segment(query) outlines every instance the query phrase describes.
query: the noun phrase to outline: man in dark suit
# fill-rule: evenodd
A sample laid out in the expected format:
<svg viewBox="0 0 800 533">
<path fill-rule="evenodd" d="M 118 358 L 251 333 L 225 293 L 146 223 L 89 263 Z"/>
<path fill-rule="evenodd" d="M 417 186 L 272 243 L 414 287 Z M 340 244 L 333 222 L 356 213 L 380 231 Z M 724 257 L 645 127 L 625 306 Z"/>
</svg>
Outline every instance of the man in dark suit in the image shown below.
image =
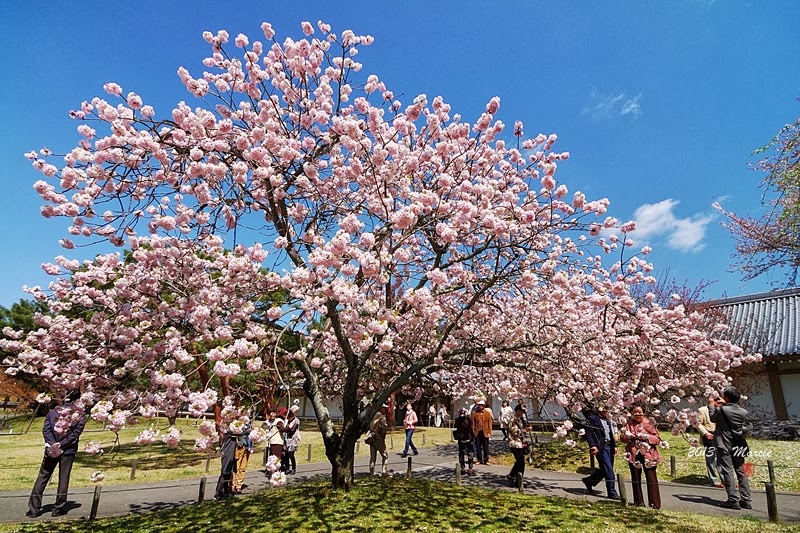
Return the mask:
<svg viewBox="0 0 800 533">
<path fill-rule="evenodd" d="M 734 434 L 742 435 L 748 411 L 737 404 L 741 396 L 738 390 L 733 387 L 728 387 L 723 390 L 721 403 L 715 407 L 709 406 L 710 418 L 716 425 L 714 433 L 714 444 L 717 450 L 717 459 L 727 494 L 727 500 L 721 506 L 732 509 L 752 509 L 749 480 L 744 469 L 746 455 L 744 450 L 737 447 L 733 442 Z M 738 491 L 736 484 L 738 479 Z"/>
<path fill-rule="evenodd" d="M 45 452 L 38 476 L 29 500 L 29 509 L 25 517 L 34 518 L 40 516 L 43 493 L 56 467 L 60 468 L 56 500 L 51 516 L 58 517 L 66 514 L 65 506 L 67 499 L 70 475 L 75 455 L 78 449 L 78 442 L 86 422 L 85 413 L 72 403 L 80 399 L 80 392 L 76 390 L 69 393 L 66 402 L 61 406 L 50 410 L 45 419 L 43 427 L 43 434 L 45 441 Z"/>
<path fill-rule="evenodd" d="M 604 478 L 606 483 L 608 498 L 613 499 L 619 499 L 615 484 L 613 464 L 616 453 L 616 443 L 612 423 L 608 418 L 608 414 L 604 406 L 599 406 L 596 411 L 587 411 L 587 421 L 584 427 L 586 439 L 590 448 L 590 453 L 597 459 L 599 468 L 586 477 L 582 479 L 588 493 L 594 494 L 593 488 Z"/>
</svg>

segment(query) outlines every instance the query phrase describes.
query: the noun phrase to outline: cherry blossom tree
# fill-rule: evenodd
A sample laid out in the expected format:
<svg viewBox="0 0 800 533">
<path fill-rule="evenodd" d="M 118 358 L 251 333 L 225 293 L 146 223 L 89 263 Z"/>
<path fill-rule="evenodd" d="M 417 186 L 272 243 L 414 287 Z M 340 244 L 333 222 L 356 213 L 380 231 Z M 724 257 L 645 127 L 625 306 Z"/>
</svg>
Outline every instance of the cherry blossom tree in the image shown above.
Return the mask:
<svg viewBox="0 0 800 533">
<path fill-rule="evenodd" d="M 500 101 L 494 97 L 475 121 L 467 121 L 440 97 L 418 96 L 404 106 L 376 75 L 363 75 L 356 55 L 374 39 L 346 30 L 337 36 L 326 23 L 302 23 L 303 38 L 278 41 L 270 24 L 262 24 L 263 42 L 239 34 L 233 41 L 241 57 L 232 54 L 227 31 L 203 34 L 212 50 L 199 77 L 180 67 L 177 75 L 200 104 L 195 108 L 182 101 L 163 119 L 136 94 L 110 82 L 104 86 L 111 99 L 94 98 L 72 113 L 82 138 L 57 167 L 49 149 L 27 154 L 44 178 L 34 186 L 44 201 L 43 216 L 69 218 L 67 249 L 75 248 L 77 239 L 105 239 L 118 246 L 130 246 L 145 270 L 124 277 L 126 285 L 154 270 L 151 263 L 165 269 L 159 280 L 191 280 L 194 292 L 179 288 L 166 300 L 163 284 L 155 290 L 109 287 L 101 272 L 116 256 L 102 256 L 85 271 L 62 259 L 76 281 L 92 272 L 90 284 L 72 283 L 69 300 L 89 308 L 102 301 L 103 314 L 85 318 L 85 329 L 59 315 L 43 326 L 43 333 L 20 341 L 12 370 L 41 372 L 50 367 L 57 387 L 81 387 L 97 418 L 127 419 L 127 393 L 105 391 L 134 371 L 148 388 L 138 412 L 143 415 L 187 401 L 199 411 L 219 400 L 229 420 L 241 419 L 234 392 L 225 385 L 255 364 L 261 346 L 270 344 L 302 374 L 304 391 L 313 406 L 332 467 L 332 486 L 347 488 L 352 484 L 355 443 L 380 405 L 395 392 L 430 378 L 454 393 L 472 387 L 563 392 L 568 404 L 602 396 L 621 404 L 690 388 L 691 376 L 720 381 L 739 353 L 729 344 L 709 342 L 683 310 L 638 307 L 628 293 L 631 283 L 653 283 L 643 253 L 625 257 L 633 244 L 623 236 L 634 227 L 605 216 L 608 199 L 591 200 L 555 180 L 556 169 L 570 154 L 553 151 L 556 135 L 525 136 L 520 121 L 509 135 L 499 117 Z M 256 299 L 273 290 L 286 291 L 286 302 L 266 310 L 275 329 L 253 319 Z M 336 429 L 324 399 L 340 397 L 344 424 Z M 28 350 L 35 343 L 67 347 L 74 360 L 49 360 L 55 349 Z M 704 358 L 697 373 L 681 375 L 698 352 Z M 279 349 L 282 334 L 298 339 L 295 350 Z M 606 271 L 601 257 L 620 251 L 620 260 Z M 209 295 L 200 289 L 212 276 L 224 276 L 211 284 Z M 615 227 L 624 238 L 602 236 Z M 202 374 L 203 368 L 214 373 L 220 385 Z M 259 243 L 246 250 L 237 243 L 244 240 Z M 147 304 L 140 304 L 138 293 L 147 293 Z M 599 367 L 609 372 L 592 378 Z M 62 284 L 51 286 L 57 298 Z M 189 388 L 189 375 L 200 378 Z M 223 243 L 235 252 L 222 253 Z"/>
<path fill-rule="evenodd" d="M 755 169 L 765 174 L 760 186 L 763 191 L 762 202 L 763 214 L 759 217 L 738 215 L 725 209 L 718 203 L 714 206 L 727 217 L 725 225 L 736 240 L 736 267 L 742 271 L 743 279 L 748 280 L 777 269 L 786 269 L 785 283 L 792 285 L 796 284 L 800 262 L 800 117 L 793 123 L 787 124 L 770 143 L 754 153 L 767 155 L 754 165 Z"/>
<path fill-rule="evenodd" d="M 265 255 L 260 246 L 224 251 L 219 238 L 207 237 L 202 243 L 155 237 L 130 239 L 133 250 L 123 257 L 116 253 L 97 256 L 94 260 L 81 262 L 60 257 L 43 267 L 53 275 L 70 274 L 51 284 L 51 296 L 34 287 L 30 292 L 49 312 L 36 314 L 38 327 L 25 335 L 9 331 L 17 340 L 4 342 L 5 348 L 16 353 L 11 371 L 34 374 L 47 384 L 48 393 L 62 397 L 76 387 L 83 391 L 82 404 L 94 405 L 92 417 L 113 429 L 164 413 L 172 425 L 184 403 L 196 417 L 213 408 L 218 424 L 227 425 L 239 412 L 230 408 L 223 420 L 223 398 L 235 398 L 237 407 L 252 387 L 244 380 L 263 374 L 265 353 L 270 353 L 277 336 L 274 324 L 259 319 L 255 304 L 271 292 L 260 264 Z M 151 430 L 139 439 L 145 441 L 156 435 Z"/>
</svg>

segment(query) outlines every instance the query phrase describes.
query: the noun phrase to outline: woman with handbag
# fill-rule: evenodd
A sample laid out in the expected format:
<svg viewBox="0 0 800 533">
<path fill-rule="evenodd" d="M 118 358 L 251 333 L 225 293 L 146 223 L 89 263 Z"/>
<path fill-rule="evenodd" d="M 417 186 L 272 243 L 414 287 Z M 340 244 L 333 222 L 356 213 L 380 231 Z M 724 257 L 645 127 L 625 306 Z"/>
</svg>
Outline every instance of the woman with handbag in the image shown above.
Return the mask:
<svg viewBox="0 0 800 533">
<path fill-rule="evenodd" d="M 643 407 L 639 406 L 634 406 L 631 411 L 631 417 L 622 430 L 620 440 L 626 444 L 626 450 L 625 457 L 629 463 L 635 506 L 644 506 L 642 486 L 642 472 L 644 472 L 647 488 L 648 503 L 651 508 L 660 509 L 661 505 L 660 493 L 656 471 L 656 466 L 663 460 L 657 448 L 661 441 L 659 432 L 654 423 L 644 417 Z"/>
<path fill-rule="evenodd" d="M 509 448 L 514 457 L 515 462 L 507 478 L 511 486 L 517 486 L 517 473 L 524 476 L 525 466 L 525 457 L 529 451 L 528 444 L 524 438 L 524 433 L 531 430 L 530 426 L 525 426 L 525 413 L 521 405 L 517 405 L 514 411 L 514 415 L 508 423 L 508 436 Z"/>
<path fill-rule="evenodd" d="M 287 474 L 292 475 L 296 473 L 296 462 L 295 453 L 298 448 L 301 439 L 300 430 L 300 419 L 296 416 L 300 409 L 296 404 L 290 407 L 283 430 L 284 442 L 284 447 L 282 459 L 282 471 Z"/>
<path fill-rule="evenodd" d="M 387 415 L 388 404 L 382 404 L 378 411 L 370 422 L 368 440 L 364 440 L 370 447 L 369 471 L 371 475 L 375 475 L 375 469 L 377 457 L 380 454 L 382 463 L 381 470 L 381 475 L 387 475 L 388 473 L 386 462 L 388 458 L 385 441 L 388 430 Z"/>
</svg>

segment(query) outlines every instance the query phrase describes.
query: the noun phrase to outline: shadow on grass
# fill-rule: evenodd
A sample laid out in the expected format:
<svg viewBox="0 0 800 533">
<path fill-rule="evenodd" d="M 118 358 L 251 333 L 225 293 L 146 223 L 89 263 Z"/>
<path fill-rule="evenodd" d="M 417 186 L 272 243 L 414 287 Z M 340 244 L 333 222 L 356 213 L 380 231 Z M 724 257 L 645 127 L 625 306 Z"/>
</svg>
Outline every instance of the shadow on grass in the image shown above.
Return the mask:
<svg viewBox="0 0 800 533">
<path fill-rule="evenodd" d="M 207 455 L 193 450 L 193 444 L 188 442 L 180 442 L 176 448 L 171 448 L 163 444 L 140 445 L 135 443 L 127 443 L 119 445 L 115 451 L 98 455 L 76 454 L 75 465 L 91 468 L 112 468 L 116 467 L 129 468 L 136 459 L 138 470 L 157 470 L 178 468 L 194 466 L 207 459 Z"/>
<path fill-rule="evenodd" d="M 710 482 L 708 477 L 703 475 L 693 474 L 681 476 L 672 479 L 673 482 L 678 483 L 694 485 L 701 485 L 710 486 Z"/>
<path fill-rule="evenodd" d="M 114 532 L 149 531 L 251 531 L 333 532 L 338 531 L 364 532 L 379 531 L 593 531 L 621 531 L 632 529 L 651 532 L 676 531 L 744 531 L 765 530 L 772 525 L 741 520 L 704 517 L 703 527 L 699 527 L 696 515 L 662 512 L 647 509 L 623 507 L 614 502 L 591 502 L 522 495 L 507 491 L 457 486 L 428 480 L 382 477 L 359 477 L 350 491 L 331 490 L 327 480 L 314 480 L 301 485 L 267 489 L 252 495 L 121 518 L 99 520 L 90 524 L 84 520 L 59 523 L 59 531 L 105 531 Z M 23 526 L 22 531 L 47 531 L 47 525 Z M 150 502 L 146 508 L 157 509 L 161 502 Z"/>
</svg>

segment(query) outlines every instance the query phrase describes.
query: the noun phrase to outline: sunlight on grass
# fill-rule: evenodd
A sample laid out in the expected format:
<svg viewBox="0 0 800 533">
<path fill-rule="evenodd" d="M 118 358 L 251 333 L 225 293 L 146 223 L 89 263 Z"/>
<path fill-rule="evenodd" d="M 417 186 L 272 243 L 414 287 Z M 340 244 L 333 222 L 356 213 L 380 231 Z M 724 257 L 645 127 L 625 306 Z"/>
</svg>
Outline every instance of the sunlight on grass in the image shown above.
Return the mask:
<svg viewBox="0 0 800 533">
<path fill-rule="evenodd" d="M 151 425 L 143 423 L 120 431 L 118 445 L 114 444 L 115 434 L 90 420 L 81 438 L 81 448 L 90 440 L 103 445 L 104 454 L 93 456 L 80 452 L 76 457 L 71 478 L 71 487 L 92 486 L 89 477 L 93 471 L 102 470 L 106 476 L 103 486 L 197 478 L 207 475 L 206 469 L 208 454 L 193 450 L 194 440 L 199 436 L 196 420 L 182 418 L 176 423 L 182 433 L 182 440 L 176 448 L 170 448 L 163 444 L 138 445 L 132 439 Z M 30 422 L 30 416 L 22 416 L 8 422 L 13 433 L 0 435 L 0 486 L 5 490 L 29 490 L 33 485 L 42 459 L 43 441 L 41 430 L 44 418 L 36 418 L 27 434 L 23 433 Z M 299 462 L 327 462 L 322 439 L 314 422 L 305 420 L 301 427 L 301 443 L 296 455 Z M 450 430 L 446 428 L 425 428 L 418 429 L 415 439 L 418 448 L 450 443 Z M 398 450 L 404 442 L 403 429 L 397 429 L 387 439 L 387 447 Z M 251 460 L 251 468 L 260 468 L 263 463 L 263 446 L 258 446 Z M 164 418 L 154 420 L 154 426 L 163 431 L 169 427 Z M 369 447 L 360 442 L 357 456 L 368 456 Z M 215 455 L 210 462 L 210 472 L 218 472 L 219 460 Z M 135 478 L 131 482 L 131 471 L 135 460 L 137 464 Z M 311 457 L 309 461 L 307 447 L 311 444 Z"/>
<path fill-rule="evenodd" d="M 627 508 L 608 502 L 591 503 L 582 501 L 540 497 L 412 479 L 359 477 L 352 491 L 332 491 L 326 481 L 310 482 L 304 485 L 265 490 L 255 495 L 217 502 L 212 502 L 142 515 L 100 520 L 91 523 L 84 520 L 58 523 L 58 530 L 68 532 L 96 531 L 101 532 L 241 531 L 245 529 L 252 532 L 287 531 L 299 532 L 334 531 L 418 531 L 441 532 L 477 531 L 501 532 L 538 531 L 627 531 L 631 529 L 644 532 L 696 531 L 719 532 L 771 532 L 800 531 L 797 525 L 775 524 L 741 518 L 702 517 L 702 523 L 695 514 Z M 53 525 L 39 523 L 0 527 L 0 532 L 44 532 L 53 530 Z"/>
</svg>

